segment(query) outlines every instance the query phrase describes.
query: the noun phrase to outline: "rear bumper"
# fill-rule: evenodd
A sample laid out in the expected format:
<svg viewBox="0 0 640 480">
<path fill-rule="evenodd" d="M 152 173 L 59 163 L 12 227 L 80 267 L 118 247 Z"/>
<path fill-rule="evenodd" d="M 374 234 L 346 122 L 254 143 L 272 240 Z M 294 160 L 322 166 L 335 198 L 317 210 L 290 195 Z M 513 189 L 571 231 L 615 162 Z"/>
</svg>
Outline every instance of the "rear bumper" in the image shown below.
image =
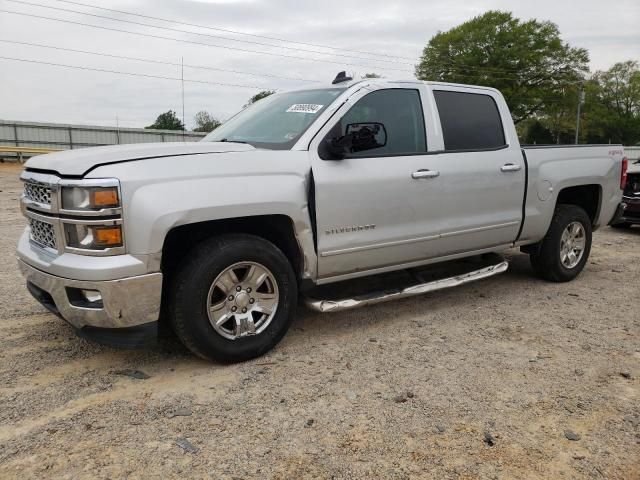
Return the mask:
<svg viewBox="0 0 640 480">
<path fill-rule="evenodd" d="M 77 329 L 87 331 L 98 329 L 125 329 L 157 323 L 160 312 L 162 281 L 162 273 L 154 273 L 114 280 L 100 281 L 86 281 L 74 280 L 52 275 L 37 269 L 21 260 L 18 260 L 20 270 L 26 279 L 29 291 L 46 308 L 60 316 Z M 91 290 L 100 294 L 101 301 L 89 304 L 80 294 L 80 290 Z"/>
</svg>

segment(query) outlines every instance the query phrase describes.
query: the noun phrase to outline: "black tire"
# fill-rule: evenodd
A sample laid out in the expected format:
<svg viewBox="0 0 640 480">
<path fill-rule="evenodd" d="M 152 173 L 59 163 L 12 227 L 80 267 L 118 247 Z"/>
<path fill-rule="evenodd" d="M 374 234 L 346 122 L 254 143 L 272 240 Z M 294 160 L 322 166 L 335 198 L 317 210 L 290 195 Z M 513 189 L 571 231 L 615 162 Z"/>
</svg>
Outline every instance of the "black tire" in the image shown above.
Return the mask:
<svg viewBox="0 0 640 480">
<path fill-rule="evenodd" d="M 185 260 L 183 266 L 174 277 L 168 303 L 170 320 L 174 331 L 183 344 L 196 355 L 205 359 L 226 363 L 239 362 L 260 356 L 274 347 L 286 333 L 293 319 L 297 302 L 297 280 L 291 265 L 283 253 L 272 243 L 259 237 L 245 234 L 229 234 L 211 238 L 198 245 Z M 278 287 L 278 305 L 273 318 L 265 330 L 258 334 L 229 340 L 220 335 L 210 323 L 207 308 L 209 290 L 217 276 L 228 267 L 239 262 L 256 262 L 266 267 L 272 272 Z"/>
<path fill-rule="evenodd" d="M 565 282 L 573 280 L 583 269 L 588 259 L 592 243 L 592 228 L 591 221 L 586 212 L 578 206 L 562 204 L 557 206 L 549 228 L 536 253 L 530 255 L 530 260 L 533 268 L 537 275 L 549 281 L 558 282 Z M 565 229 L 573 222 L 579 222 L 584 229 L 586 242 L 581 259 L 573 268 L 568 268 L 561 262 L 561 238 Z"/>
</svg>

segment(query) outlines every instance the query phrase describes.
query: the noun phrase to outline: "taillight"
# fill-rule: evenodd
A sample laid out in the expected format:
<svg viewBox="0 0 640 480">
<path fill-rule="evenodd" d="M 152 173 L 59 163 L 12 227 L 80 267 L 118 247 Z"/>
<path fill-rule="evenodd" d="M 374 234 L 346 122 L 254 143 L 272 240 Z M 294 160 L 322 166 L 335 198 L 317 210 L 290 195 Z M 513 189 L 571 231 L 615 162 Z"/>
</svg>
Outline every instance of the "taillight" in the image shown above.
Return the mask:
<svg viewBox="0 0 640 480">
<path fill-rule="evenodd" d="M 620 188 L 621 190 L 625 190 L 627 184 L 627 180 L 628 160 L 625 156 L 622 161 L 622 166 L 620 184 Z"/>
</svg>

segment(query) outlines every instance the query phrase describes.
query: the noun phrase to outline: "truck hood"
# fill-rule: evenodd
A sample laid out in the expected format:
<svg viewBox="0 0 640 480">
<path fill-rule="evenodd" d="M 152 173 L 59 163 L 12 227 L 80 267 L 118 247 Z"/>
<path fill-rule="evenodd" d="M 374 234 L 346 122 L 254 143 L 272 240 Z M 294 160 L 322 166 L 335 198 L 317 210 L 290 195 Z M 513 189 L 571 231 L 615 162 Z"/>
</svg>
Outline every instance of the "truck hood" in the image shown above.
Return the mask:
<svg viewBox="0 0 640 480">
<path fill-rule="evenodd" d="M 241 152 L 256 150 L 252 145 L 229 142 L 171 142 L 167 143 L 156 143 L 134 144 L 88 148 L 64 151 L 33 157 L 26 162 L 26 167 L 30 169 L 46 170 L 55 172 L 62 176 L 83 176 L 96 167 L 109 164 L 166 157 L 198 155 L 214 153 Z"/>
</svg>

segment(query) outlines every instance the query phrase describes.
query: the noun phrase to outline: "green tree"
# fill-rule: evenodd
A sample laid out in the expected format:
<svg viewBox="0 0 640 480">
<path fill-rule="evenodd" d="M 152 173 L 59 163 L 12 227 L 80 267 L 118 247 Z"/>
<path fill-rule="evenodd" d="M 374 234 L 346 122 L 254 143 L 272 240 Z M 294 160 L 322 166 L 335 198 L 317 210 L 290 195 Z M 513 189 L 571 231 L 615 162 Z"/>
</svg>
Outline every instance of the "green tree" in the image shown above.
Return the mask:
<svg viewBox="0 0 640 480">
<path fill-rule="evenodd" d="M 173 110 L 170 110 L 166 112 L 159 115 L 156 120 L 152 125 L 151 125 L 144 128 L 151 129 L 174 130 L 185 130 L 184 125 Z"/>
<path fill-rule="evenodd" d="M 587 138 L 589 142 L 620 143 L 628 145 L 634 145 L 640 142 L 640 64 L 636 61 L 627 61 L 614 64 L 609 70 L 596 72 L 591 80 L 586 86 L 585 114 L 584 118 Z"/>
<path fill-rule="evenodd" d="M 244 108 L 251 105 L 256 102 L 273 94 L 276 93 L 274 90 L 263 90 L 251 97 L 244 106 Z"/>
<path fill-rule="evenodd" d="M 530 118 L 519 123 L 518 128 L 518 133 L 522 143 L 527 144 L 548 144 L 555 143 L 555 140 L 551 132 L 539 118 Z"/>
<path fill-rule="evenodd" d="M 514 121 L 517 123 L 542 111 L 549 105 L 562 98 L 564 88 L 580 81 L 588 69 L 589 56 L 585 49 L 571 47 L 561 39 L 558 27 L 551 22 L 534 20 L 524 21 L 513 17 L 512 13 L 499 11 L 489 11 L 445 32 L 440 32 L 430 39 L 415 70 L 418 79 L 483 85 L 497 88 L 502 92 L 510 107 Z"/>
<path fill-rule="evenodd" d="M 542 124 L 547 128 L 552 136 L 552 141 L 548 143 L 563 144 L 575 143 L 576 116 L 580 94 L 580 84 L 570 84 L 559 90 L 557 99 L 550 101 L 545 105 L 543 114 L 541 120 Z M 584 124 L 581 124 L 581 134 L 585 132 Z"/>
<path fill-rule="evenodd" d="M 211 132 L 216 128 L 221 125 L 221 122 L 208 112 L 203 110 L 196 113 L 194 119 L 196 127 L 192 131 L 199 132 Z"/>
</svg>

